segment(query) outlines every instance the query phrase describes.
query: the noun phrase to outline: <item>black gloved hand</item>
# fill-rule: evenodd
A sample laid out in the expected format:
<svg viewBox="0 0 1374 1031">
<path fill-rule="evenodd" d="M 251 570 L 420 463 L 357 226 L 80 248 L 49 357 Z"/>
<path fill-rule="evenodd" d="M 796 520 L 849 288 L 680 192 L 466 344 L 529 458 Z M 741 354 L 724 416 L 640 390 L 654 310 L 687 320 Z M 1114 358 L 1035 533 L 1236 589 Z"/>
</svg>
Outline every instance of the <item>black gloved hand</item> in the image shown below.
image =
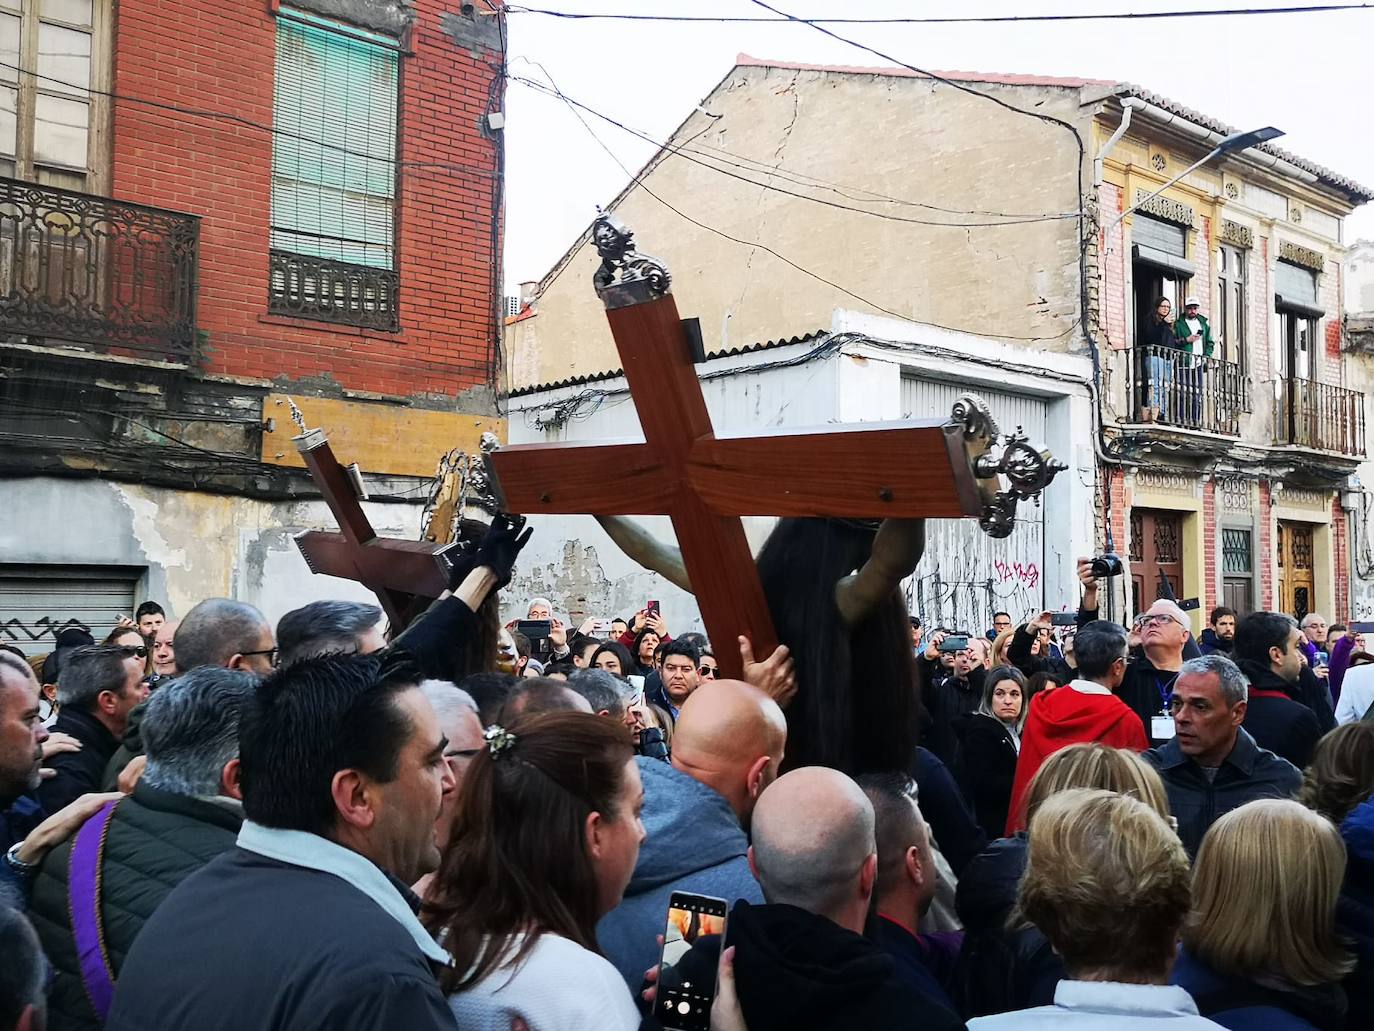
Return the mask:
<svg viewBox="0 0 1374 1031">
<path fill-rule="evenodd" d="M 525 516 L 498 513 L 483 538 L 472 561 L 472 568 L 489 568 L 497 578 L 497 590 L 505 588 L 510 582 L 514 565 L 519 553 L 532 535 L 533 529 L 526 527 Z"/>
</svg>

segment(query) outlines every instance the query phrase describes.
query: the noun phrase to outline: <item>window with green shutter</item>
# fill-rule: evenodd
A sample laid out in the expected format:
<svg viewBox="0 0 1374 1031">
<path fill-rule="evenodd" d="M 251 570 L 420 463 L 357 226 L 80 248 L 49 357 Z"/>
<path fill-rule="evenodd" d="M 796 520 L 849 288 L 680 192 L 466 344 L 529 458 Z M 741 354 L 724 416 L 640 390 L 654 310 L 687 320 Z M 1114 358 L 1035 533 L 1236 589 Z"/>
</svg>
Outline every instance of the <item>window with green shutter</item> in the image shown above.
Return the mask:
<svg viewBox="0 0 1374 1031">
<path fill-rule="evenodd" d="M 395 41 L 309 15 L 283 12 L 278 20 L 274 105 L 271 217 L 270 311 L 390 330 L 398 329 L 395 227 L 399 54 Z"/>
</svg>

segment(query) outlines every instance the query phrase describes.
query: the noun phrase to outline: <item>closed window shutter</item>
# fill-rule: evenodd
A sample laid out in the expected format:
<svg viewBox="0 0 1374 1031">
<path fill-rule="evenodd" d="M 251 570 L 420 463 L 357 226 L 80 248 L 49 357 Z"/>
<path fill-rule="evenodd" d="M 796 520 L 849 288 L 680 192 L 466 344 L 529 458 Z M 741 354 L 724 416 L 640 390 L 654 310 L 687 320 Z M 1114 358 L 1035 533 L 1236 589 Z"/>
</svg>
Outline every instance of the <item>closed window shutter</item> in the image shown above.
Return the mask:
<svg viewBox="0 0 1374 1031">
<path fill-rule="evenodd" d="M 394 226 L 398 76 L 398 52 L 327 28 L 282 17 L 278 21 L 275 88 L 272 199 L 272 248 L 297 254 L 380 268 L 394 268 Z"/>
<path fill-rule="evenodd" d="M 1281 260 L 1275 266 L 1275 292 L 1287 302 L 1315 306 L 1318 298 L 1316 273 L 1310 270 Z"/>
</svg>

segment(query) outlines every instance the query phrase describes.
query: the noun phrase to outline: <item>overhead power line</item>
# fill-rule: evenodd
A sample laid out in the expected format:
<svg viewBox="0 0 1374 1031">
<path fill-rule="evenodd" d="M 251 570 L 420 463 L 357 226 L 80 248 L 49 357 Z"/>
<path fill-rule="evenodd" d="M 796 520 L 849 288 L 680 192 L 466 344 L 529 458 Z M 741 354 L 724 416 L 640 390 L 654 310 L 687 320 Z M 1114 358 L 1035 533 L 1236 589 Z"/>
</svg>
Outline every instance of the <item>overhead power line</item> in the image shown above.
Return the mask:
<svg viewBox="0 0 1374 1031">
<path fill-rule="evenodd" d="M 1045 341 L 1061 339 L 1078 327 L 1080 319 L 1076 317 L 1059 334 L 1045 335 L 1014 335 L 997 332 L 977 332 L 964 327 L 953 327 L 925 320 L 917 320 L 907 314 L 884 306 L 799 264 L 766 244 L 737 236 L 698 220 L 653 191 L 640 176 L 631 171 L 619 157 L 600 137 L 582 115 L 578 108 L 596 113 L 584 105 L 576 104 L 561 91 L 549 75 L 549 84 L 545 84 L 520 77 L 512 77 L 513 81 L 537 88 L 563 101 L 573 115 L 597 144 L 607 154 L 632 182 L 658 203 L 692 225 L 741 246 L 758 249 L 770 255 L 793 269 L 874 309 L 905 321 L 919 321 L 923 324 L 953 332 L 996 337 L 1002 339 L 1033 341 Z"/>
<path fill-rule="evenodd" d="M 1050 23 L 1094 21 L 1137 21 L 1193 18 L 1325 13 L 1374 9 L 1374 3 L 1301 5 L 1267 8 L 1259 7 L 1221 8 L 1187 10 L 986 16 L 904 17 L 865 18 L 861 17 L 821 17 L 806 20 L 812 24 L 852 25 L 965 24 Z M 677 23 L 742 23 L 761 24 L 784 23 L 794 20 L 786 17 L 642 14 L 599 12 L 572 12 L 515 5 L 505 8 L 509 14 L 530 14 L 569 20 L 600 20 Z"/>
</svg>

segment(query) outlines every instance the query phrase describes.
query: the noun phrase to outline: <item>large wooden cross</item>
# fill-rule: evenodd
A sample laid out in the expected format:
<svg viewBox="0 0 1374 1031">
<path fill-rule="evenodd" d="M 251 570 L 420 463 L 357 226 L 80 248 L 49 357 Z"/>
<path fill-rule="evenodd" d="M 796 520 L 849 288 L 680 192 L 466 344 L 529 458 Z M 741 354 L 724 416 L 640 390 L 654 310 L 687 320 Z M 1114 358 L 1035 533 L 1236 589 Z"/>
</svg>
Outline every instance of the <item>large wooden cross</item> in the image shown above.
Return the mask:
<svg viewBox="0 0 1374 1031">
<path fill-rule="evenodd" d="M 757 655 L 771 652 L 778 640 L 740 517 L 751 515 L 874 519 L 981 517 L 990 533 L 1009 532 L 1016 499 L 1040 491 L 1027 478 L 1003 492 L 997 472 L 1016 474 L 1017 453 L 1024 467 L 1036 453 L 1017 436 L 1007 443 L 999 461 L 988 462 L 997 429 L 982 409 L 961 422 L 948 419 L 843 425 L 758 436 L 716 436 L 693 364 L 698 359 L 669 290 L 669 276 L 660 262 L 634 251 L 629 231 L 603 215 L 594 228 L 594 239 L 604 260 L 596 279 L 644 436 L 643 442 L 519 445 L 502 448 L 490 456 L 503 508 L 527 515 L 577 513 L 605 516 L 660 514 L 670 516 L 695 597 L 723 672 L 737 678 L 743 671 L 733 643 L 738 634 L 750 637 Z"/>
</svg>

